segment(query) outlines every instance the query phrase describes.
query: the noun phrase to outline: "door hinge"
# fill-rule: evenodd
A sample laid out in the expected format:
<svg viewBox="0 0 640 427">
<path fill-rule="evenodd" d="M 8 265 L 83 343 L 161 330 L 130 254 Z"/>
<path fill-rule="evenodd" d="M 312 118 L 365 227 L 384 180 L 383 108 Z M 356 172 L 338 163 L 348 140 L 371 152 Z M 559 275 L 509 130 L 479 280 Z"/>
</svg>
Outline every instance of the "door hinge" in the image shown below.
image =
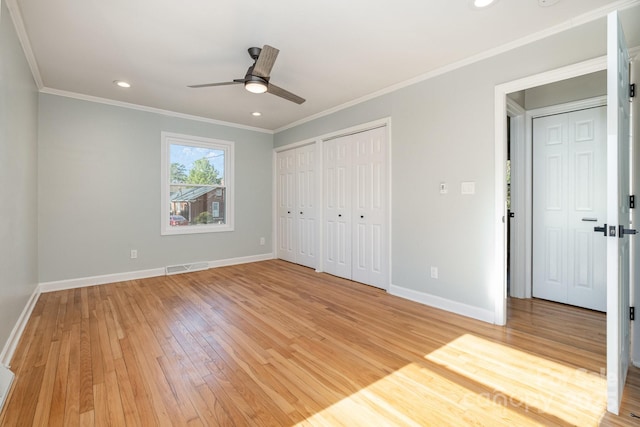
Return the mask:
<svg viewBox="0 0 640 427">
<path fill-rule="evenodd" d="M 633 84 L 630 84 L 629 93 L 630 98 L 634 98 L 635 96 L 635 90 L 636 86 L 634 82 Z"/>
<path fill-rule="evenodd" d="M 635 207 L 635 195 L 630 195 L 629 198 L 629 207 L 630 209 L 634 209 Z"/>
<path fill-rule="evenodd" d="M 633 321 L 635 320 L 635 307 L 630 307 L 630 320 Z"/>
</svg>

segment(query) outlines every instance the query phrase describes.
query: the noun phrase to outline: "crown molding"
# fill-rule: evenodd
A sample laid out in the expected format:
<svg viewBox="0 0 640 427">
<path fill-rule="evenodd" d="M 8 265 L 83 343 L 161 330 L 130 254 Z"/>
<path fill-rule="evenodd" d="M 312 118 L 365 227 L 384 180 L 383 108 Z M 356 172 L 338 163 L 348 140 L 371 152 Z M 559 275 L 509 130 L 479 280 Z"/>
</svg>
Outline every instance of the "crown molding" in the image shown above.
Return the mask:
<svg viewBox="0 0 640 427">
<path fill-rule="evenodd" d="M 33 52 L 29 38 L 27 34 L 19 7 L 16 0 L 5 0 L 8 9 L 18 38 L 23 50 L 25 57 L 27 61 L 37 88 L 41 90 L 44 86 L 43 82 L 35 56 Z"/>
<path fill-rule="evenodd" d="M 55 95 L 70 98 L 97 103 L 147 112 L 173 117 L 229 127 L 233 128 L 270 134 L 274 134 L 274 131 L 267 129 L 255 127 L 198 116 L 167 110 L 120 101 L 73 92 L 45 87 L 40 90 L 40 93 Z"/>
<path fill-rule="evenodd" d="M 278 133 L 317 119 L 396 91 L 415 84 L 490 58 L 565 31 L 607 16 L 607 14 L 615 10 L 624 10 L 640 4 L 640 0 L 620 0 L 583 14 L 557 25 L 521 38 L 500 46 L 480 53 L 420 75 L 414 78 L 396 84 L 321 112 L 296 121 L 282 127 L 275 129 L 274 133 Z"/>
</svg>

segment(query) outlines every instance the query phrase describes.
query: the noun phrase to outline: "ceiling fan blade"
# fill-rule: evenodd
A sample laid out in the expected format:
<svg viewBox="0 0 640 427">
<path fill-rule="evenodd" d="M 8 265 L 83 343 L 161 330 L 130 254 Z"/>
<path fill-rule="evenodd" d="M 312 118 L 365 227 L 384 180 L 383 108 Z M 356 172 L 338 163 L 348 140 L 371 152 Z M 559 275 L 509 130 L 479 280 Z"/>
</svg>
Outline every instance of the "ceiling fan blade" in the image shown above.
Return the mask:
<svg viewBox="0 0 640 427">
<path fill-rule="evenodd" d="M 290 92 L 286 90 L 274 85 L 269 82 L 267 92 L 285 99 L 298 104 L 301 104 L 305 102 L 305 99 Z"/>
<path fill-rule="evenodd" d="M 244 83 L 244 79 L 240 80 L 241 79 L 237 79 L 231 82 L 211 83 L 205 84 L 193 85 L 187 86 L 190 88 L 196 88 L 211 87 L 218 86 L 233 85 L 241 83 Z"/>
<path fill-rule="evenodd" d="M 275 48 L 268 45 L 264 45 L 255 64 L 253 71 L 254 75 L 265 78 L 269 78 L 272 69 L 279 52 L 279 50 Z"/>
</svg>

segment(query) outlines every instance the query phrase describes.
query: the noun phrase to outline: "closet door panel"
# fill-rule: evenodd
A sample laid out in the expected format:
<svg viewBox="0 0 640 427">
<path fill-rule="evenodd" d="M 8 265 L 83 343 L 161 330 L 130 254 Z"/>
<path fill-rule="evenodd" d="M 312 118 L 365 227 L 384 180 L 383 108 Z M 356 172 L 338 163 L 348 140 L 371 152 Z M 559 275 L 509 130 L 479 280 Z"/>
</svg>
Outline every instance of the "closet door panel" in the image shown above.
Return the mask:
<svg viewBox="0 0 640 427">
<path fill-rule="evenodd" d="M 295 154 L 292 150 L 278 153 L 276 158 L 277 178 L 277 224 L 278 228 L 277 245 L 277 257 L 294 263 L 296 258 L 295 201 L 295 171 L 296 167 L 295 162 Z"/>
</svg>

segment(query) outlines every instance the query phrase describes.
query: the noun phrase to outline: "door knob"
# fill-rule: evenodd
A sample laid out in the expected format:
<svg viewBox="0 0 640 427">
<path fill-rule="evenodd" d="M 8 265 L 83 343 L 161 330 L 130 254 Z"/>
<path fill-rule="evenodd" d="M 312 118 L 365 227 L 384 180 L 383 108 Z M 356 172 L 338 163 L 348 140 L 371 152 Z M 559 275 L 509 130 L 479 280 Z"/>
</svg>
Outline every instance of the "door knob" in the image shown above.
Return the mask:
<svg viewBox="0 0 640 427">
<path fill-rule="evenodd" d="M 304 214 L 302 213 L 304 212 L 300 211 L 300 215 Z"/>
<path fill-rule="evenodd" d="M 364 217 L 364 215 L 360 215 L 360 218 L 363 219 Z"/>
<path fill-rule="evenodd" d="M 605 225 L 602 227 L 597 227 L 599 226 L 594 227 L 594 232 L 602 232 L 605 237 L 607 237 L 607 224 L 603 224 Z"/>
<path fill-rule="evenodd" d="M 342 214 L 338 214 L 338 217 L 342 217 Z"/>
<path fill-rule="evenodd" d="M 290 211 L 286 212 L 289 214 L 292 212 Z"/>
</svg>

